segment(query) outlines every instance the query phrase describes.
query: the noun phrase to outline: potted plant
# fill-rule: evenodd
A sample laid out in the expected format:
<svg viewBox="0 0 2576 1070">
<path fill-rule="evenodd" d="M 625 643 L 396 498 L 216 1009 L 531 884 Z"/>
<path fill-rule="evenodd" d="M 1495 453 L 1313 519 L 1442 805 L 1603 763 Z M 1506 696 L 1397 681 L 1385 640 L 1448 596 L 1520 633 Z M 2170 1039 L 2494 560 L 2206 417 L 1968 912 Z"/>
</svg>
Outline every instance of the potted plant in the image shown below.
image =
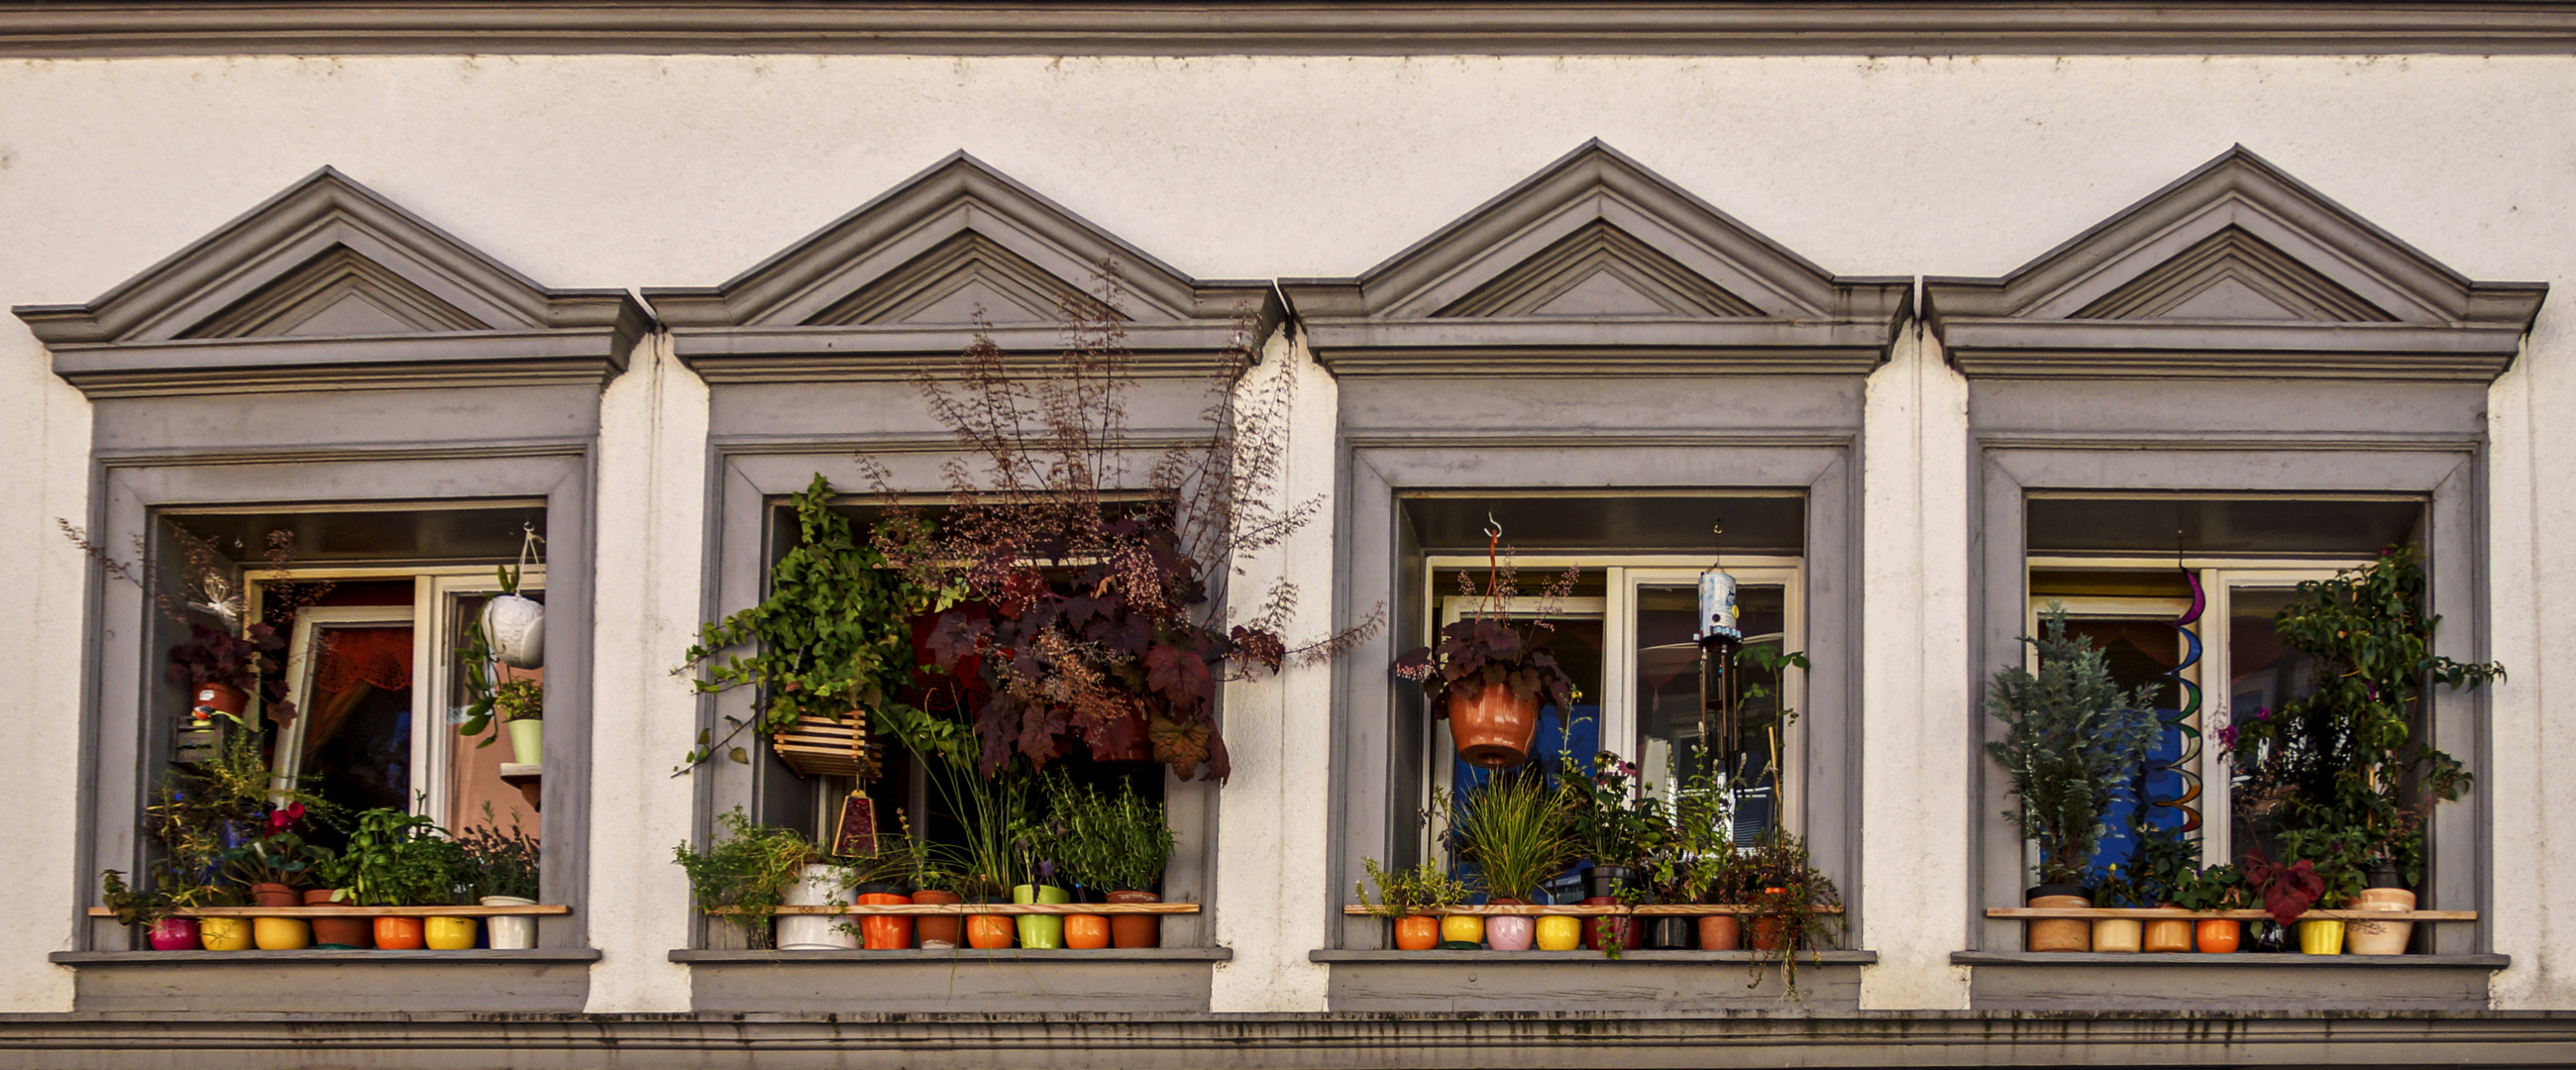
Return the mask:
<svg viewBox="0 0 2576 1070">
<path fill-rule="evenodd" d="M 1162 805 L 1140 797 L 1131 782 L 1122 782 L 1115 795 L 1081 786 L 1057 795 L 1056 810 L 1068 831 L 1062 851 L 1086 892 L 1085 901 L 1129 904 L 1161 902 L 1157 890 L 1176 842 Z M 1156 915 L 1119 913 L 1102 918 L 1110 946 L 1123 949 L 1159 947 L 1160 918 Z M 1080 947 L 1071 928 L 1081 916 L 1068 917 L 1067 944 Z"/>
<path fill-rule="evenodd" d="M 358 813 L 335 876 L 346 875 L 339 899 L 363 906 L 421 906 L 451 903 L 463 853 L 427 817 L 384 807 Z M 415 950 L 428 946 L 425 918 L 388 916 L 373 918 L 373 943 L 382 950 Z"/>
<path fill-rule="evenodd" d="M 1401 678 L 1420 681 L 1433 717 L 1448 720 L 1458 755 L 1467 762 L 1490 769 L 1519 765 L 1529 759 L 1543 703 L 1562 711 L 1572 709 L 1574 685 L 1545 645 L 1554 627 L 1547 619 L 1553 606 L 1561 603 L 1579 578 L 1579 570 L 1570 568 L 1544 590 L 1538 615 L 1515 621 L 1508 610 L 1518 593 L 1513 571 L 1494 556 L 1490 545 L 1487 585 L 1475 613 L 1441 629 L 1439 644 L 1412 649 L 1397 660 L 1392 670 Z M 1470 583 L 1462 571 L 1461 588 Z"/>
<path fill-rule="evenodd" d="M 300 804 L 291 811 L 277 810 L 261 833 L 225 853 L 225 867 L 249 891 L 256 907 L 294 907 L 302 904 L 299 888 L 315 876 L 315 870 L 334 856 L 328 851 L 307 844 L 287 827 L 303 814 Z M 253 920 L 254 941 L 261 950 L 300 950 L 315 941 L 309 922 L 295 917 L 258 917 Z"/>
<path fill-rule="evenodd" d="M 522 573 L 542 538 L 529 527 L 525 532 L 520 559 L 516 566 L 500 566 L 497 571 L 501 592 L 487 601 L 474 621 L 497 663 L 519 669 L 542 669 L 544 662 L 544 604 L 519 594 Z"/>
<path fill-rule="evenodd" d="M 2026 893 L 2027 904 L 2036 907 L 2092 905 L 2083 883 L 2105 829 L 2105 816 L 2113 799 L 2150 748 L 2159 729 L 2148 690 L 2125 694 L 2114 683 L 2103 655 L 2088 642 L 2067 636 L 2063 607 L 2052 603 L 2043 615 L 2043 636 L 2021 638 L 2038 653 L 2038 673 L 2013 665 L 1995 672 L 1986 702 L 1987 712 L 2005 725 L 2004 738 L 1986 743 L 1988 753 L 2005 772 L 2017 807 L 2005 813 L 2037 852 L 2039 884 Z M 2025 945 L 2032 951 L 2090 951 L 2091 927 L 2082 920 L 2048 919 L 2028 922 Z"/>
<path fill-rule="evenodd" d="M 1586 895 L 1583 905 L 1610 905 L 1634 902 L 1643 891 L 1644 863 L 1659 851 L 1671 832 L 1671 820 L 1660 797 L 1642 790 L 1635 765 L 1606 749 L 1594 755 L 1587 767 L 1560 754 L 1558 776 L 1568 798 L 1568 826 L 1577 852 L 1591 863 L 1585 874 Z M 1642 932 L 1631 917 L 1594 918 L 1586 927 L 1586 946 L 1598 949 L 1635 948 L 1642 944 Z"/>
<path fill-rule="evenodd" d="M 238 723 L 263 676 L 277 674 L 287 643 L 267 623 L 250 624 L 244 637 L 191 620 L 189 639 L 169 650 L 168 679 L 190 685 L 193 697 L 190 717 L 200 724 L 220 715 Z"/>
<path fill-rule="evenodd" d="M 484 803 L 484 822 L 457 837 L 474 877 L 475 901 L 483 906 L 533 906 L 541 891 L 541 846 L 515 819 L 507 833 L 498 829 L 489 802 Z M 534 949 L 537 925 L 534 916 L 492 916 L 484 922 L 490 948 L 497 950 Z"/>
<path fill-rule="evenodd" d="M 1569 821 L 1567 793 L 1535 770 L 1499 771 L 1465 793 L 1448 818 L 1452 851 L 1476 868 L 1492 905 L 1529 905 L 1537 898 L 1539 885 L 1566 869 L 1576 852 Z M 1528 951 L 1534 946 L 1537 919 L 1524 915 L 1497 915 L 1485 920 L 1485 937 L 1494 951 Z"/>
<path fill-rule="evenodd" d="M 940 874 L 939 881 L 969 904 L 1007 904 L 1021 873 L 1016 842 L 1031 819 L 1030 772 L 1018 759 L 1002 761 L 987 775 L 978 767 L 983 751 L 971 726 L 903 703 L 882 707 L 886 730 L 920 758 L 939 799 L 964 832 L 960 842 L 932 845 L 924 869 Z M 1018 929 L 1009 915 L 970 914 L 965 918 L 964 935 L 969 947 L 988 950 L 1012 947 Z"/>
<path fill-rule="evenodd" d="M 2169 896 L 2175 905 L 2198 914 L 2242 909 L 2245 901 L 2244 880 L 2234 865 L 2220 864 L 2197 872 L 2178 883 Z M 2234 953 L 2241 945 L 2241 924 L 2235 919 L 2202 917 L 2194 923 L 2194 944 L 2199 953 Z"/>
<path fill-rule="evenodd" d="M 2309 860 L 2299 860 L 2286 864 L 2274 864 L 2257 849 L 2248 851 L 2240 867 L 2249 896 L 2259 897 L 2272 919 L 2275 933 L 2285 933 L 2295 928 L 2303 954 L 2339 954 L 2344 934 L 2344 922 L 2333 919 L 2302 920 L 2301 916 L 2328 894 L 2328 885 Z"/>
<path fill-rule="evenodd" d="M 201 950 L 200 920 L 177 912 L 223 904 L 216 887 L 177 880 L 166 865 L 155 864 L 161 878 L 155 888 L 129 887 L 121 870 L 107 870 L 102 873 L 101 905 L 115 912 L 121 924 L 147 926 L 147 942 L 153 950 Z"/>
<path fill-rule="evenodd" d="M 845 884 L 857 904 L 871 906 L 907 905 L 917 902 L 916 893 L 923 865 L 906 817 L 899 808 L 896 812 L 897 834 L 865 837 L 866 849 L 841 859 Z M 916 919 L 907 915 L 863 915 L 854 929 L 863 946 L 870 950 L 900 950 L 912 947 Z"/>
<path fill-rule="evenodd" d="M 1408 951 L 1428 951 L 1440 946 L 1440 915 L 1465 901 L 1466 887 L 1448 876 L 1434 863 L 1426 862 L 1412 868 L 1386 872 L 1374 858 L 1363 860 L 1368 882 L 1355 885 L 1355 893 L 1364 912 L 1393 921 L 1396 947 Z M 1378 890 L 1374 900 L 1367 889 L 1373 884 Z"/>
<path fill-rule="evenodd" d="M 1733 890 L 1737 884 L 1731 814 L 1724 794 L 1703 776 L 1684 792 L 1680 803 L 1671 808 L 1672 828 L 1663 848 L 1655 853 L 1647 874 L 1655 897 L 1660 902 L 1684 905 L 1742 901 L 1711 898 L 1718 889 Z M 1740 918 L 1729 913 L 1655 919 L 1648 935 L 1648 946 L 1664 951 L 1696 947 L 1706 950 L 1735 950 L 1740 938 Z"/>
<path fill-rule="evenodd" d="M 696 907 L 703 913 L 727 912 L 725 916 L 742 930 L 751 949 L 770 949 L 775 943 L 771 922 L 792 887 L 805 878 L 805 867 L 816 859 L 815 847 L 794 829 L 754 824 L 740 806 L 717 817 L 724 831 L 723 839 L 702 851 L 693 851 L 684 843 L 675 847 L 674 860 L 687 873 Z"/>
<path fill-rule="evenodd" d="M 798 523 L 798 541 L 770 568 L 769 595 L 759 604 L 702 627 L 679 672 L 705 668 L 695 685 L 702 694 L 753 686 L 754 718 L 733 724 L 733 734 L 748 729 L 769 738 L 782 761 L 804 775 L 845 775 L 864 782 L 876 776 L 878 760 L 867 742 L 869 712 L 885 712 L 910 685 L 918 663 L 914 644 L 914 619 L 946 599 L 890 565 L 884 553 L 857 538 L 848 520 L 832 509 L 835 492 L 819 472 L 806 490 L 789 498 Z M 731 760 L 748 762 L 747 750 L 704 732 L 687 760 L 693 766 L 722 750 Z M 717 659 L 723 652 L 745 647 L 752 652 Z"/>
<path fill-rule="evenodd" d="M 1776 825 L 1755 839 L 1734 863 L 1753 912 L 1747 923 L 1754 985 L 1759 983 L 1765 961 L 1779 964 L 1788 994 L 1797 992 L 1797 951 L 1819 951 L 1837 941 L 1846 928 L 1839 893 L 1832 880 L 1815 867 L 1803 838 Z"/>
</svg>

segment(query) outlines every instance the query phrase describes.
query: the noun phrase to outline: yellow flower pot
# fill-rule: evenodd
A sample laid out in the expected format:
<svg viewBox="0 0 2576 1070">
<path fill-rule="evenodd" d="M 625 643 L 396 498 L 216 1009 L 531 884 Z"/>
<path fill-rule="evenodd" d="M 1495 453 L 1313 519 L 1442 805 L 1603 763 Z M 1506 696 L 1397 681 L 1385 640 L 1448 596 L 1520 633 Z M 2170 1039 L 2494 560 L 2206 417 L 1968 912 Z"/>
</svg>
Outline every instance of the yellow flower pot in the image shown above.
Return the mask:
<svg viewBox="0 0 2576 1070">
<path fill-rule="evenodd" d="M 1485 922 L 1483 917 L 1478 915 L 1447 915 L 1440 922 L 1440 936 L 1443 943 L 1460 942 L 1481 945 L 1485 936 Z"/>
<path fill-rule="evenodd" d="M 2336 955 L 2342 953 L 2346 927 L 2346 921 L 2334 919 L 2301 920 L 2298 924 L 2298 937 L 2302 953 L 2314 955 Z"/>
<path fill-rule="evenodd" d="M 1571 951 L 1580 947 L 1582 936 L 1581 920 L 1573 916 L 1548 915 L 1537 918 L 1535 939 L 1538 949 L 1544 951 Z"/>
<path fill-rule="evenodd" d="M 475 947 L 477 932 L 477 921 L 469 917 L 431 917 L 424 919 L 425 943 L 431 950 L 467 950 Z"/>
<path fill-rule="evenodd" d="M 253 934 L 257 949 L 267 951 L 298 950 L 309 947 L 311 943 L 310 923 L 302 919 L 277 917 L 261 917 L 253 919 Z"/>
<path fill-rule="evenodd" d="M 209 917 L 201 920 L 200 934 L 202 947 L 209 951 L 241 951 L 250 949 L 254 940 L 250 919 L 229 917 Z"/>
</svg>

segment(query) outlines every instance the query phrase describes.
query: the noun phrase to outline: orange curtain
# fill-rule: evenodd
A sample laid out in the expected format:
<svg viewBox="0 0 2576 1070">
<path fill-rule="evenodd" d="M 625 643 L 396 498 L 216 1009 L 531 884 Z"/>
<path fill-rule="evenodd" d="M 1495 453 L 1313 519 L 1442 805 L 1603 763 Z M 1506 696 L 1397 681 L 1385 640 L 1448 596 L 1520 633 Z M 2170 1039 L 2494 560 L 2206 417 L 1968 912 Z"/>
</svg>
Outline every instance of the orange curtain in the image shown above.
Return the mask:
<svg viewBox="0 0 2576 1070">
<path fill-rule="evenodd" d="M 412 628 L 407 626 L 328 628 L 319 629 L 312 690 L 302 714 L 306 719 L 301 756 L 309 761 L 321 745 L 329 741 L 353 708 L 373 690 L 399 690 L 410 686 L 412 673 Z"/>
</svg>

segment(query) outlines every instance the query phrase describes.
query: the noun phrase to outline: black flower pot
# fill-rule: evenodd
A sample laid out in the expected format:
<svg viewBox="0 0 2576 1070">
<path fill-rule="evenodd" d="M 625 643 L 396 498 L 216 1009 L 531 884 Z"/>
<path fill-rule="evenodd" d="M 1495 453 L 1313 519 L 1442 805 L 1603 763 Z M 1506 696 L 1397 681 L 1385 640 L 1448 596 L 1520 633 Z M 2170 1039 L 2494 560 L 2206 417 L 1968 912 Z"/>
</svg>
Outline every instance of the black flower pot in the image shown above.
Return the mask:
<svg viewBox="0 0 2576 1070">
<path fill-rule="evenodd" d="M 2248 922 L 2250 951 L 2262 953 L 2285 953 L 2292 950 L 2294 943 L 2290 929 L 2270 920 Z"/>
<path fill-rule="evenodd" d="M 2374 863 L 2367 872 L 2367 888 L 2388 888 L 2403 889 L 2407 887 L 2397 866 L 2392 862 Z"/>
<path fill-rule="evenodd" d="M 1589 897 L 1617 897 L 1621 891 L 1635 886 L 1640 872 L 1632 867 L 1610 865 L 1597 865 L 1587 872 L 1586 885 Z"/>
<path fill-rule="evenodd" d="M 1672 916 L 1654 918 L 1648 932 L 1648 947 L 1655 950 L 1689 950 L 1695 946 L 1696 919 L 1687 917 Z"/>
</svg>

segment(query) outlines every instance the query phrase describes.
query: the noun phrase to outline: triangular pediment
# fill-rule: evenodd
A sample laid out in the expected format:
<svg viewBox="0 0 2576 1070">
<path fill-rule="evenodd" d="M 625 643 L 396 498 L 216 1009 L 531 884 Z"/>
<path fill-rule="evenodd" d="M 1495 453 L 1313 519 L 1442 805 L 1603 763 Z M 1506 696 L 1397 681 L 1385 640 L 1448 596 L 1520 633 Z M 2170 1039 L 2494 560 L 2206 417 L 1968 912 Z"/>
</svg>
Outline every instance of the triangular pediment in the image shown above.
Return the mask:
<svg viewBox="0 0 2576 1070">
<path fill-rule="evenodd" d="M 993 325 L 1060 324 L 1059 305 L 1103 292 L 1103 263 L 1115 265 L 1115 307 L 1120 317 L 1137 324 L 1191 322 L 1224 317 L 1261 297 L 1244 285 L 1200 284 L 961 152 L 928 169 L 717 288 L 648 288 L 646 295 L 667 322 L 678 328 L 966 326 L 979 312 Z"/>
<path fill-rule="evenodd" d="M 1927 281 L 1928 312 L 1951 360 L 1970 375 L 2046 376 L 2238 375 L 2490 380 L 2512 361 L 2546 293 L 2545 284 L 2473 282 L 2238 146 L 2001 279 Z"/>
<path fill-rule="evenodd" d="M 356 385 L 423 386 L 473 382 L 600 381 L 620 367 L 650 319 L 626 291 L 546 289 L 327 166 L 98 298 L 83 305 L 18 307 L 15 312 L 53 353 L 55 372 L 93 395 L 144 396 L 210 390 L 334 389 Z"/>
<path fill-rule="evenodd" d="M 2237 226 L 2229 226 L 2076 312 L 2071 319 L 2266 320 L 2306 322 L 2389 322 L 2395 318 L 2339 284 Z"/>
<path fill-rule="evenodd" d="M 1041 325 L 1062 322 L 1064 308 L 1077 305 L 1098 312 L 1099 304 L 1077 287 L 978 233 L 962 232 L 863 287 L 808 320 L 807 325 L 956 325 L 977 323 Z"/>
<path fill-rule="evenodd" d="M 181 338 L 207 338 L 352 336 L 477 330 L 491 327 L 394 272 L 345 247 L 334 247 L 182 333 Z"/>
<path fill-rule="evenodd" d="M 1437 313 L 1453 317 L 1591 317 L 1602 316 L 1749 317 L 1762 315 L 1759 309 L 1613 224 L 1596 219 Z"/>
</svg>

